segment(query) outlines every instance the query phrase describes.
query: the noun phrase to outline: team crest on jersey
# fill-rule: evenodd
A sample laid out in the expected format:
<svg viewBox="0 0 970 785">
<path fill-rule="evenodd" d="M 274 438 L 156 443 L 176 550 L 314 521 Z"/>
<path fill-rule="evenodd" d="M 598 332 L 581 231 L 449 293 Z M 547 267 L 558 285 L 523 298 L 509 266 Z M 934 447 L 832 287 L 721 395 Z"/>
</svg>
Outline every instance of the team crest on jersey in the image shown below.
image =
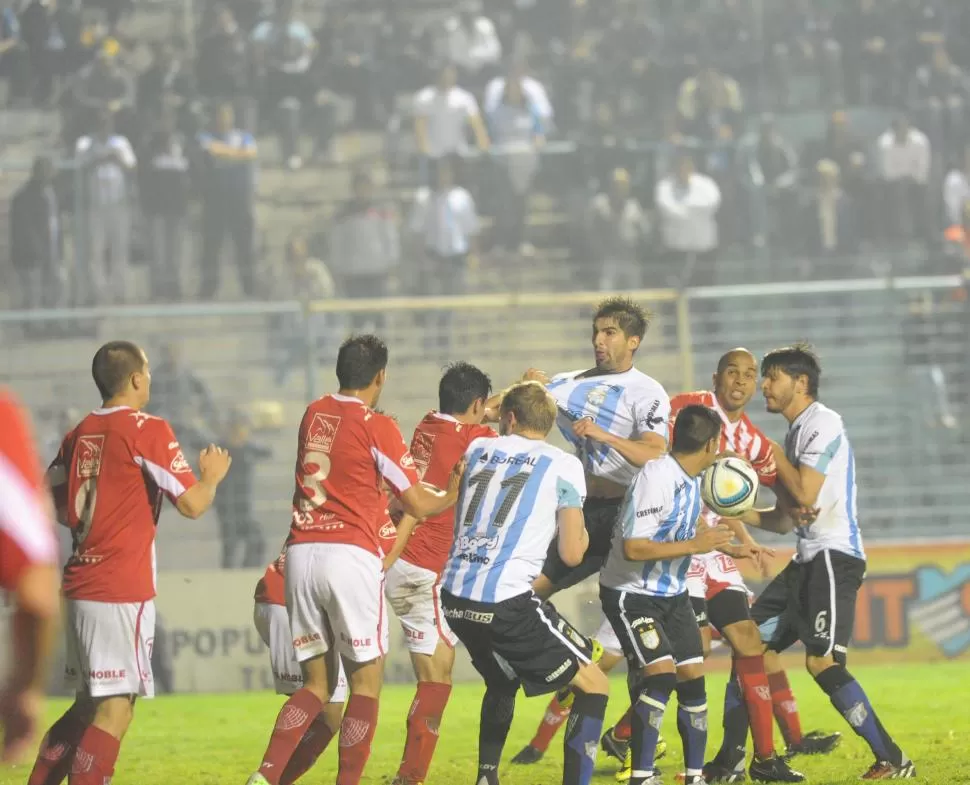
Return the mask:
<svg viewBox="0 0 970 785">
<path fill-rule="evenodd" d="M 316 413 L 308 429 L 305 446 L 309 450 L 329 453 L 331 449 L 341 422 L 341 416 Z"/>
<path fill-rule="evenodd" d="M 426 468 L 430 463 L 433 446 L 435 439 L 435 435 L 418 430 L 414 435 L 411 447 L 411 454 L 417 466 L 421 468 Z"/>
<path fill-rule="evenodd" d="M 399 462 L 402 468 L 409 469 L 413 469 L 415 466 L 415 461 L 413 457 L 410 452 L 406 452 L 401 458 Z"/>
<path fill-rule="evenodd" d="M 178 474 L 190 472 L 191 468 L 186 459 L 182 450 L 179 448 L 177 453 L 173 458 L 170 465 L 170 471 L 174 474 Z"/>
<path fill-rule="evenodd" d="M 82 479 L 97 477 L 100 472 L 104 441 L 104 435 L 80 436 L 77 445 L 78 456 L 77 463 L 77 476 Z"/>
<path fill-rule="evenodd" d="M 379 529 L 379 537 L 384 540 L 388 540 L 396 537 L 396 528 L 392 522 L 388 521 Z"/>
<path fill-rule="evenodd" d="M 587 402 L 594 406 L 602 406 L 605 402 L 607 395 L 611 388 L 610 386 L 597 386 L 588 392 L 587 397 Z"/>
</svg>

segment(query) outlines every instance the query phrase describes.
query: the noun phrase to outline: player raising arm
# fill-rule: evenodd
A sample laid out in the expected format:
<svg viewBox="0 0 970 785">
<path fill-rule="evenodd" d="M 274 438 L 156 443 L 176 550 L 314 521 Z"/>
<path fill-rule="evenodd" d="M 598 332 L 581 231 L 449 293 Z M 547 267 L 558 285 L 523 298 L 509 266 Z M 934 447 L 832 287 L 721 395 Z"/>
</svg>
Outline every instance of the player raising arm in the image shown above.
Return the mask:
<svg viewBox="0 0 970 785">
<path fill-rule="evenodd" d="M 584 508 L 584 518 L 590 538 L 590 545 L 580 565 L 570 567 L 561 561 L 554 541 L 535 587 L 540 597 L 547 598 L 557 591 L 574 585 L 599 571 L 609 551 L 613 528 L 622 499 L 639 468 L 666 451 L 667 422 L 670 409 L 669 399 L 661 384 L 632 366 L 649 324 L 647 312 L 628 298 L 608 298 L 599 304 L 592 323 L 592 340 L 595 362 L 594 368 L 557 375 L 550 380 L 541 372 L 530 369 L 525 378 L 545 383 L 558 404 L 557 423 L 563 436 L 573 447 L 584 468 L 588 495 Z"/>
<path fill-rule="evenodd" d="M 386 380 L 387 346 L 374 335 L 359 335 L 346 340 L 339 350 L 336 371 L 340 390 L 311 403 L 304 414 L 298 436 L 291 528 L 286 549 L 285 591 L 290 626 L 304 682 L 282 708 L 259 770 L 250 777 L 249 785 L 278 784 L 300 742 L 336 689 L 339 656 L 350 683 L 350 694 L 340 731 L 338 784 L 356 785 L 362 776 L 376 728 L 384 656 L 387 644 L 387 617 L 384 605 L 384 575 L 379 530 L 386 520 L 387 499 L 381 487 L 385 480 L 400 500 L 404 512 L 418 519 L 434 516 L 455 504 L 462 467 L 452 472 L 447 492 L 435 489 L 420 482 L 413 459 L 393 418 L 374 412 Z"/>
<path fill-rule="evenodd" d="M 57 546 L 53 532 L 51 511 L 32 437 L 24 415 L 13 398 L 0 389 L 0 591 L 12 592 L 14 609 L 11 628 L 13 666 L 0 685 L 0 729 L 4 739 L 0 761 L 18 763 L 32 746 L 43 706 L 43 689 L 59 607 L 58 584 L 56 572 Z"/>
<path fill-rule="evenodd" d="M 386 597 L 402 626 L 417 681 L 417 690 L 407 717 L 407 736 L 403 758 L 393 785 L 417 785 L 425 781 L 438 738 L 438 728 L 451 691 L 451 677 L 456 639 L 441 611 L 440 577 L 454 538 L 454 511 L 450 509 L 422 521 L 409 537 L 406 529 L 411 528 L 412 518 L 405 516 L 398 527 L 398 540 L 394 550 L 401 555 L 387 570 Z M 433 485 L 444 485 L 473 440 L 497 436 L 493 430 L 481 424 L 491 389 L 491 381 L 485 373 L 469 363 L 458 362 L 447 368 L 439 383 L 439 409 L 427 414 L 414 431 L 410 449 L 420 477 Z"/>
<path fill-rule="evenodd" d="M 880 722 L 864 690 L 846 668 L 847 650 L 852 633 L 856 598 L 865 574 L 866 562 L 856 504 L 856 475 L 854 455 L 841 416 L 817 400 L 821 369 L 817 356 L 807 346 L 799 345 L 770 351 L 761 362 L 762 388 L 768 412 L 781 414 L 789 423 L 783 456 L 779 456 L 779 479 L 798 506 L 785 528 L 795 524 L 797 543 L 794 559 L 764 590 L 752 607 L 752 616 L 760 626 L 768 651 L 780 653 L 799 640 L 806 646 L 806 668 L 853 730 L 868 743 L 876 760 L 861 779 L 894 779 L 915 777 L 915 767 Z M 780 513 L 762 517 L 762 522 L 785 523 Z"/>
<path fill-rule="evenodd" d="M 168 497 L 184 517 L 197 518 L 207 510 L 232 461 L 226 451 L 211 445 L 200 454 L 200 480 L 196 479 L 168 422 L 141 411 L 149 403 L 151 375 L 146 355 L 136 344 L 117 340 L 103 345 L 93 357 L 92 374 L 104 404 L 89 414 L 65 438 L 48 472 L 60 521 L 71 530 L 74 550 L 64 569 L 63 590 L 66 599 L 67 677 L 78 688 L 75 703 L 47 732 L 28 785 L 54 785 L 71 770 L 71 785 L 102 785 L 112 777 L 121 742 L 132 720 L 136 697 L 154 697 L 151 657 L 155 622 L 155 534 L 162 498 Z"/>
<path fill-rule="evenodd" d="M 521 685 L 528 696 L 557 691 L 570 684 L 576 691 L 572 722 L 564 739 L 563 785 L 588 785 L 593 774 L 594 758 L 610 687 L 605 675 L 592 662 L 592 644 L 538 597 L 531 586 L 558 531 L 557 546 L 562 563 L 571 566 L 581 563 L 588 544 L 582 513 L 585 485 L 580 461 L 544 441 L 556 419 L 555 400 L 536 382 L 513 385 L 502 399 L 499 437 L 473 440 L 466 454 L 467 467 L 454 522 L 454 541 L 443 573 L 441 597 L 445 615 L 487 685 L 480 717 L 477 785 L 498 785 L 498 766 L 512 720 L 516 693 Z"/>
<path fill-rule="evenodd" d="M 675 687 L 678 693 L 678 727 L 683 741 L 687 784 L 701 783 L 707 734 L 707 711 L 701 636 L 686 590 L 686 577 L 691 557 L 728 545 L 733 533 L 725 526 L 708 527 L 697 523 L 701 511 L 700 476 L 719 452 L 721 420 L 714 411 L 698 404 L 683 407 L 674 426 L 671 453 L 645 465 L 636 478 L 621 513 L 609 556 L 600 575 L 600 595 L 604 611 L 617 637 L 630 669 L 634 705 L 630 745 L 632 757 L 631 785 L 659 785 L 661 779 L 655 769 L 655 751 L 667 702 Z"/>
</svg>

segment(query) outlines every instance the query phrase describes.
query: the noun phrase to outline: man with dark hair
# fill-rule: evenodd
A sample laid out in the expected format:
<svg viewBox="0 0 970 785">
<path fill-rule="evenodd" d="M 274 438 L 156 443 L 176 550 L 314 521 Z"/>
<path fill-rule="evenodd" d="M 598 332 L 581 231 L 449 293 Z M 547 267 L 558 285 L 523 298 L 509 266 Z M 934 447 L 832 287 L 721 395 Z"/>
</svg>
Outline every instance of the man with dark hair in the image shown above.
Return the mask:
<svg viewBox="0 0 970 785">
<path fill-rule="evenodd" d="M 450 508 L 425 520 L 415 529 L 413 519 L 405 515 L 399 524 L 397 542 L 385 558 L 387 599 L 403 628 L 418 684 L 416 694 L 407 718 L 407 738 L 403 757 L 395 782 L 401 785 L 413 785 L 425 781 L 438 737 L 438 727 L 451 690 L 451 677 L 456 639 L 441 611 L 440 588 L 441 573 L 454 537 L 454 512 Z M 420 478 L 436 486 L 443 485 L 474 439 L 495 437 L 494 431 L 482 424 L 491 391 L 491 382 L 487 374 L 469 363 L 458 362 L 449 366 L 439 382 L 439 409 L 428 413 L 414 431 L 410 449 Z"/>
<path fill-rule="evenodd" d="M 667 422 L 670 411 L 670 400 L 660 383 L 633 367 L 634 358 L 650 324 L 648 312 L 629 298 L 609 297 L 598 304 L 593 318 L 592 331 L 595 365 L 591 369 L 560 374 L 551 379 L 543 372 L 531 368 L 523 378 L 543 382 L 556 400 L 558 409 L 557 423 L 563 436 L 574 448 L 585 469 L 588 494 L 584 507 L 584 517 L 591 543 L 580 565 L 567 566 L 560 559 L 555 541 L 550 548 L 548 558 L 534 585 L 537 594 L 544 598 L 576 584 L 599 571 L 608 554 L 620 505 L 639 468 L 666 452 Z M 545 716 L 553 721 L 543 723 L 543 732 L 512 759 L 514 763 L 531 764 L 540 760 L 558 725 L 566 719 L 570 698 L 564 695 L 555 699 Z"/>
<path fill-rule="evenodd" d="M 605 675 L 593 664 L 593 645 L 535 593 L 533 583 L 554 541 L 564 564 L 580 564 L 589 542 L 582 511 L 585 483 L 581 462 L 544 441 L 556 421 L 556 400 L 536 381 L 515 384 L 503 396 L 500 408 L 500 438 L 477 438 L 469 444 L 465 457 L 468 469 L 462 483 L 456 515 L 461 534 L 455 538 L 443 572 L 442 599 L 446 617 L 486 683 L 479 730 L 478 785 L 498 785 L 498 766 L 513 717 L 515 698 L 520 686 L 531 696 L 573 687 L 576 694 L 572 721 L 564 739 L 563 785 L 589 785 L 593 773 L 595 752 L 610 689 Z"/>
<path fill-rule="evenodd" d="M 384 387 L 389 352 L 383 341 L 372 335 L 351 336 L 339 349 L 336 371 L 340 390 L 310 403 L 300 425 L 291 529 L 286 548 L 286 602 L 296 653 L 302 669 L 303 687 L 293 694 L 281 710 L 259 770 L 250 777 L 249 785 L 278 785 L 291 759 L 303 758 L 303 746 L 314 742 L 304 736 L 335 690 L 339 655 L 350 684 L 350 695 L 340 732 L 338 782 L 348 785 L 357 785 L 364 771 L 376 727 L 384 657 L 387 645 L 383 555 L 379 535 L 388 501 L 382 488 L 385 480 L 407 514 L 418 520 L 439 514 L 454 505 L 463 468 L 457 465 L 448 477 L 448 491 L 440 491 L 420 481 L 414 461 L 394 419 L 374 411 Z"/>
<path fill-rule="evenodd" d="M 232 461 L 226 451 L 211 444 L 198 457 L 201 479 L 197 481 L 168 422 L 143 411 L 150 398 L 151 374 L 145 353 L 132 342 L 114 341 L 99 348 L 92 362 L 92 373 L 104 404 L 84 418 L 65 438 L 48 472 L 59 521 L 72 531 L 74 550 L 64 569 L 63 590 L 66 599 L 67 677 L 78 688 L 75 702 L 49 730 L 27 783 L 37 785 L 61 782 L 70 770 L 71 785 L 102 785 L 112 777 L 121 742 L 132 721 L 135 699 L 155 695 L 151 656 L 155 624 L 154 540 L 163 496 L 168 497 L 184 517 L 198 519 L 211 505 Z"/>
<path fill-rule="evenodd" d="M 777 507 L 769 512 L 749 511 L 742 520 L 779 533 L 796 532 L 797 546 L 793 560 L 764 590 L 752 607 L 752 616 L 761 628 L 770 661 L 800 639 L 806 647 L 806 668 L 855 732 L 867 742 L 876 759 L 861 779 L 914 778 L 915 767 L 882 725 L 861 686 L 846 669 L 847 649 L 852 633 L 857 595 L 865 574 L 866 560 L 856 506 L 856 475 L 854 455 L 841 416 L 817 400 L 821 370 L 819 359 L 810 347 L 801 344 L 770 351 L 761 362 L 762 390 L 768 411 L 782 415 L 790 423 L 784 447 L 774 444 L 780 484 Z"/>
<path fill-rule="evenodd" d="M 720 450 L 721 419 L 715 411 L 699 405 L 688 405 L 681 410 L 674 424 L 671 453 L 647 463 L 635 477 L 623 507 L 607 561 L 600 574 L 600 595 L 605 614 L 618 638 L 631 675 L 630 688 L 633 705 L 631 746 L 632 756 L 631 785 L 659 785 L 660 779 L 655 767 L 655 751 L 667 702 L 675 688 L 678 694 L 678 726 L 684 745 L 686 785 L 705 782 L 702 775 L 707 733 L 707 712 L 701 637 L 685 586 L 691 556 L 727 546 L 733 536 L 728 526 L 697 526 L 702 506 L 700 491 L 701 475 L 714 461 Z"/>
</svg>

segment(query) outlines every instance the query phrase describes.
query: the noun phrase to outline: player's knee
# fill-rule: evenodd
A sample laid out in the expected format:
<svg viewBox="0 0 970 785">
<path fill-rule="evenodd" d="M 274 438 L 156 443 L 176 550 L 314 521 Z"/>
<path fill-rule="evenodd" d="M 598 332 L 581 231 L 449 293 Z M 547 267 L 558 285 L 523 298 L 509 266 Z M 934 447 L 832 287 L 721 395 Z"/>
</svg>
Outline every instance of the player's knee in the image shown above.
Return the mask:
<svg viewBox="0 0 970 785">
<path fill-rule="evenodd" d="M 351 693 L 357 695 L 376 698 L 380 695 L 383 679 L 383 662 L 382 657 L 365 663 L 353 663 L 345 660 L 344 664 L 350 686 Z"/>
<path fill-rule="evenodd" d="M 637 685 L 635 693 L 635 700 L 641 700 L 647 696 L 663 696 L 666 700 L 677 686 L 677 678 L 675 672 L 670 672 L 664 672 L 648 674 L 641 679 Z"/>
<path fill-rule="evenodd" d="M 606 650 L 599 661 L 598 660 L 597 666 L 604 674 L 608 674 L 624 659 L 622 655 L 607 651 Z"/>
<path fill-rule="evenodd" d="M 678 680 L 676 687 L 679 702 L 684 704 L 693 705 L 701 704 L 706 702 L 706 687 L 704 675 L 702 674 L 686 680 Z"/>
<path fill-rule="evenodd" d="M 724 633 L 735 655 L 743 657 L 757 656 L 762 654 L 764 647 L 758 627 L 753 621 L 748 620 L 729 625 L 725 628 Z"/>
<path fill-rule="evenodd" d="M 703 679 L 704 673 L 704 666 L 702 662 L 686 664 L 677 666 L 676 673 L 676 679 L 679 684 L 695 680 L 699 678 Z"/>
<path fill-rule="evenodd" d="M 809 651 L 806 655 L 806 669 L 815 679 L 823 672 L 837 663 L 834 657 L 830 654 L 816 654 Z"/>
<path fill-rule="evenodd" d="M 605 673 L 596 665 L 592 664 L 588 664 L 581 667 L 572 681 L 571 685 L 578 690 L 586 694 L 609 695 L 609 682 Z"/>
<path fill-rule="evenodd" d="M 766 649 L 764 652 L 764 661 L 766 673 L 770 674 L 783 672 L 784 668 L 779 655 L 777 652 L 771 649 Z"/>
<path fill-rule="evenodd" d="M 96 701 L 93 723 L 119 740 L 123 737 L 133 720 L 134 704 L 132 696 L 125 695 L 121 696 L 113 696 Z"/>
</svg>

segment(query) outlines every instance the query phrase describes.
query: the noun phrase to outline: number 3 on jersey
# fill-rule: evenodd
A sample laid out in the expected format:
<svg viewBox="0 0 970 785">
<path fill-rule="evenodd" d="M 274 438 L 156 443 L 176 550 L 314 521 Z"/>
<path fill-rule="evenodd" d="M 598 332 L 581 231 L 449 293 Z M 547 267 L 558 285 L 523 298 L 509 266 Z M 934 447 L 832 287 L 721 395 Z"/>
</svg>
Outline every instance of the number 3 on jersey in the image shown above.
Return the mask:
<svg viewBox="0 0 970 785">
<path fill-rule="evenodd" d="M 531 472 L 521 471 L 501 481 L 496 507 L 491 516 L 489 527 L 501 528 L 505 523 L 518 498 L 531 476 Z M 496 471 L 492 469 L 484 469 L 468 479 L 468 488 L 474 487 L 472 498 L 463 521 L 464 527 L 473 525 L 478 516 L 486 495 L 490 481 L 494 478 Z"/>
<path fill-rule="evenodd" d="M 304 491 L 309 495 L 301 501 L 304 513 L 320 507 L 327 501 L 327 495 L 323 485 L 331 470 L 331 461 L 328 455 L 322 452 L 307 452 L 304 457 L 302 485 Z"/>
</svg>

